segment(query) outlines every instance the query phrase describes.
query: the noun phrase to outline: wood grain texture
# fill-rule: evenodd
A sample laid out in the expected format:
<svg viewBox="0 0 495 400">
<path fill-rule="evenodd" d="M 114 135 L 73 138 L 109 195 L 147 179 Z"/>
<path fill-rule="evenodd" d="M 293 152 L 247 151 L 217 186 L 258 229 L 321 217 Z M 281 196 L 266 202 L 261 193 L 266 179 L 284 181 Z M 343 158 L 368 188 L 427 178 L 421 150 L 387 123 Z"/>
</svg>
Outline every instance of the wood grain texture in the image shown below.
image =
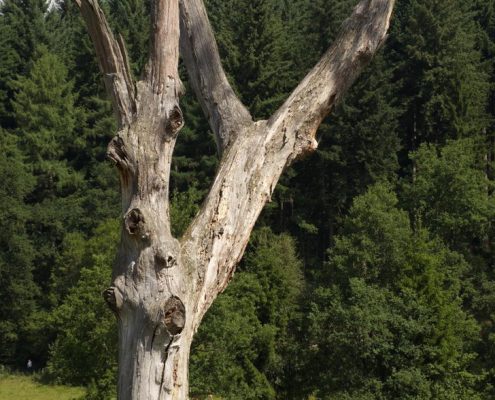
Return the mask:
<svg viewBox="0 0 495 400">
<path fill-rule="evenodd" d="M 100 7 L 97 0 L 75 0 L 85 21 L 94 46 L 96 51 L 98 63 L 103 76 L 107 92 L 112 100 L 114 110 L 119 127 L 127 125 L 132 121 L 132 117 L 135 111 L 135 89 L 123 39 L 120 35 L 116 41 L 103 12 Z"/>
<path fill-rule="evenodd" d="M 370 60 L 385 39 L 395 0 L 362 0 L 344 25 L 336 41 L 275 114 L 268 120 L 255 122 L 232 90 L 221 65 L 217 47 L 202 0 L 154 0 L 153 7 L 150 58 L 143 81 L 132 82 L 123 39 L 115 39 L 96 0 L 76 0 L 86 21 L 106 83 L 107 90 L 114 102 L 119 128 L 108 147 L 108 156 L 119 169 L 122 195 L 122 220 L 121 241 L 113 270 L 113 283 L 104 293 L 105 299 L 117 317 L 119 329 L 119 373 L 118 394 L 120 400 L 184 400 L 188 398 L 188 368 L 190 345 L 202 318 L 218 294 L 226 288 L 244 251 L 257 218 L 271 195 L 284 169 L 295 160 L 316 149 L 315 133 L 320 123 Z M 221 160 L 217 174 L 202 208 L 181 239 L 171 235 L 169 209 L 169 185 L 172 156 L 177 136 L 184 123 L 179 104 L 182 85 L 178 77 L 179 21 L 180 25 L 180 48 L 193 86 L 217 139 Z"/>
<path fill-rule="evenodd" d="M 252 118 L 249 112 L 236 95 L 227 79 L 221 63 L 217 45 L 207 15 L 205 7 L 202 0 L 180 0 L 180 13 L 181 33 L 180 46 L 181 54 L 187 69 L 190 81 L 215 136 L 219 153 L 222 153 L 228 147 L 243 128 L 252 124 Z"/>
</svg>

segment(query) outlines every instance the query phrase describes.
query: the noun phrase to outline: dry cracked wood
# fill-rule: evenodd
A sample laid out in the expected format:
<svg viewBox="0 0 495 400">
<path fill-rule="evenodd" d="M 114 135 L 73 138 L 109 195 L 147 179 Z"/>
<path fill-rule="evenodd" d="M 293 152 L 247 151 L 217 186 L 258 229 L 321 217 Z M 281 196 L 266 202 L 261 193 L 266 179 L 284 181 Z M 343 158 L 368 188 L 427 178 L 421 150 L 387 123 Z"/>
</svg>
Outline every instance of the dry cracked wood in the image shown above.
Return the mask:
<svg viewBox="0 0 495 400">
<path fill-rule="evenodd" d="M 151 55 L 142 81 L 133 82 L 123 39 L 114 37 L 96 0 L 75 0 L 87 24 L 119 125 L 118 131 L 108 148 L 108 156 L 118 167 L 121 180 L 123 217 L 121 241 L 113 272 L 113 284 L 103 295 L 119 320 L 119 378 L 118 391 L 120 400 L 183 400 L 188 398 L 188 360 L 192 338 L 204 314 L 218 294 L 225 289 L 244 251 L 252 229 L 264 205 L 269 199 L 284 168 L 295 160 L 316 149 L 315 135 L 318 126 L 385 40 L 395 0 L 362 0 L 344 25 L 335 42 L 274 115 L 266 121 L 253 122 L 252 117 L 233 91 L 222 68 L 217 47 L 202 0 L 154 0 L 152 10 Z M 172 155 L 177 136 L 184 122 L 179 103 L 182 87 L 178 74 L 179 41 L 181 51 L 192 85 L 215 134 L 221 158 L 219 168 L 205 203 L 183 237 L 178 239 L 171 235 L 169 211 L 169 180 Z"/>
</svg>

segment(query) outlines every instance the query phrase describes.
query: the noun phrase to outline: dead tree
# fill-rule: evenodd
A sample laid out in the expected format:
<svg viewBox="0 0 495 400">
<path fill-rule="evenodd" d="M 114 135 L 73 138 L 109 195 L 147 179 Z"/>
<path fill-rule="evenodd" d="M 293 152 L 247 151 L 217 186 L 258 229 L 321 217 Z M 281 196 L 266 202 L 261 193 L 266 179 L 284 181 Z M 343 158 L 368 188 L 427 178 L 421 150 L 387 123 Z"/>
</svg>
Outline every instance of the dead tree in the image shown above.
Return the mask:
<svg viewBox="0 0 495 400">
<path fill-rule="evenodd" d="M 117 316 L 119 333 L 119 369 L 118 392 L 119 400 L 183 400 L 188 398 L 188 362 L 191 342 L 202 318 L 218 294 L 225 289 L 243 253 L 255 222 L 284 169 L 295 160 L 317 148 L 315 134 L 320 123 L 370 60 L 385 39 L 395 0 L 362 0 L 342 27 L 338 38 L 280 108 L 268 120 L 254 121 L 229 84 L 222 67 L 217 47 L 202 0 L 154 0 L 152 7 L 152 26 L 150 55 L 142 80 L 135 81 L 132 76 L 123 39 L 113 35 L 97 0 L 75 0 L 87 24 L 107 90 L 112 99 L 119 130 L 108 146 L 108 156 L 119 169 L 122 197 L 123 223 L 120 245 L 113 270 L 113 284 L 105 293 L 106 300 Z M 173 151 L 177 136 L 184 123 L 179 101 L 183 89 L 178 73 L 179 48 L 187 69 L 191 83 L 215 134 L 221 159 L 212 187 L 200 211 L 181 238 L 172 237 L 169 214 L 169 177 Z"/>
</svg>

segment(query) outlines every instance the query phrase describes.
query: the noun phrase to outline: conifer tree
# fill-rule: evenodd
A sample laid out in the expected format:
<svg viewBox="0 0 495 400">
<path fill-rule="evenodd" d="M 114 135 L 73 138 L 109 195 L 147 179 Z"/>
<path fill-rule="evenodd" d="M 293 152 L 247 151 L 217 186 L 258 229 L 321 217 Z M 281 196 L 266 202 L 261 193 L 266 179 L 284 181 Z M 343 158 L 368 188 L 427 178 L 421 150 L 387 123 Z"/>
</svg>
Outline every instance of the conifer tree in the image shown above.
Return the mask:
<svg viewBox="0 0 495 400">
<path fill-rule="evenodd" d="M 38 52 L 38 57 L 27 76 L 22 76 L 12 84 L 16 91 L 13 107 L 18 127 L 17 134 L 21 140 L 23 150 L 37 177 L 38 181 L 36 190 L 31 196 L 31 201 L 38 202 L 47 197 L 52 197 L 58 194 L 63 195 L 69 191 L 74 184 L 74 174 L 69 170 L 65 157 L 74 142 L 75 115 L 73 87 L 67 76 L 67 70 L 57 57 L 49 52 L 45 47 L 39 47 Z"/>
<path fill-rule="evenodd" d="M 114 205 L 118 203 L 118 181 L 108 163 L 103 163 L 106 157 L 107 147 L 111 134 L 115 129 L 115 123 L 112 114 L 111 104 L 105 93 L 103 81 L 100 75 L 93 48 L 78 9 L 73 0 L 67 0 L 59 3 L 59 21 L 57 27 L 57 37 L 63 38 L 64 48 L 64 55 L 63 59 L 74 86 L 77 124 L 73 135 L 74 139 L 72 146 L 66 157 L 70 159 L 71 167 L 83 174 L 86 187 L 84 191 L 79 193 L 80 200 L 87 212 L 87 217 L 83 217 L 83 234 L 88 235 L 97 225 L 96 221 L 118 216 Z"/>
<path fill-rule="evenodd" d="M 487 64 L 490 75 L 490 88 L 488 106 L 491 118 L 489 127 L 485 131 L 486 148 L 485 152 L 486 164 L 486 174 L 488 179 L 495 182 L 495 2 L 492 0 L 485 1 L 474 1 L 472 9 L 479 27 L 479 40 L 484 62 Z"/>
<path fill-rule="evenodd" d="M 235 42 L 238 47 L 237 53 L 242 55 L 242 63 L 232 72 L 239 91 L 244 102 L 257 118 L 264 118 L 273 113 L 295 84 L 294 73 L 291 62 L 288 57 L 289 53 L 290 40 L 283 28 L 280 10 L 277 10 L 273 1 L 257 0 L 246 2 L 239 0 L 233 4 L 236 6 L 234 15 L 231 19 L 232 27 L 235 33 Z"/>
<path fill-rule="evenodd" d="M 124 37 L 129 52 L 129 56 L 133 63 L 132 67 L 135 75 L 139 77 L 147 60 L 149 44 L 149 14 L 150 0 L 110 0 L 109 3 L 111 22 L 112 20 L 116 32 L 120 34 Z"/>
<path fill-rule="evenodd" d="M 310 47 L 306 49 L 314 59 L 318 59 L 319 55 L 325 51 L 329 45 L 335 38 L 341 25 L 347 17 L 352 9 L 357 4 L 356 0 L 333 0 L 330 6 L 327 0 L 317 0 L 306 2 L 306 7 L 308 8 L 309 20 L 306 26 L 307 34 L 310 39 L 305 41 L 311 43 Z"/>
<path fill-rule="evenodd" d="M 306 324 L 311 365 L 318 365 L 319 369 L 301 377 L 313 383 L 309 388 L 316 391 L 317 396 L 326 399 L 386 399 L 393 398 L 416 399 L 480 399 L 474 388 L 478 378 L 470 368 L 477 332 L 477 324 L 462 308 L 462 274 L 468 268 L 461 255 L 450 250 L 439 240 L 431 238 L 426 230 L 413 232 L 407 212 L 397 208 L 398 200 L 388 185 L 378 184 L 373 186 L 363 195 L 356 198 L 345 222 L 342 234 L 336 237 L 334 246 L 329 252 L 324 278 L 315 292 Z"/>
<path fill-rule="evenodd" d="M 407 151 L 415 150 L 423 142 L 443 144 L 448 140 L 481 134 L 488 125 L 489 121 L 486 111 L 489 83 L 487 71 L 482 62 L 480 52 L 476 47 L 477 43 L 476 30 L 469 2 L 461 0 L 412 0 L 399 5 L 398 22 L 392 36 L 396 54 L 394 61 L 399 65 L 396 74 L 401 83 L 402 89 L 399 94 L 405 110 L 401 118 L 401 128 L 403 144 Z"/>
<path fill-rule="evenodd" d="M 240 69 L 240 51 L 237 40 L 243 40 L 246 38 L 239 38 L 235 35 L 240 25 L 245 21 L 238 12 L 238 5 L 240 4 L 238 0 L 206 0 L 205 5 L 208 10 L 208 15 L 215 33 L 220 55 L 227 74 L 228 74 L 231 82 L 235 85 L 236 79 L 234 73 Z"/>
<path fill-rule="evenodd" d="M 35 277 L 40 285 L 47 291 L 50 276 L 54 267 L 57 247 L 66 231 L 82 225 L 82 215 L 81 202 L 77 195 L 77 191 L 84 186 L 83 176 L 72 167 L 68 159 L 78 139 L 74 135 L 76 115 L 72 90 L 72 82 L 68 81 L 67 70 L 57 57 L 43 47 L 37 49 L 38 56 L 28 75 L 19 77 L 13 84 L 16 93 L 12 104 L 17 125 L 16 131 L 25 160 L 36 179 L 36 184 L 26 199 L 33 209 L 33 217 L 30 223 L 30 232 L 36 246 L 36 263 Z"/>
<path fill-rule="evenodd" d="M 336 108 L 334 116 L 319 128 L 319 148 L 307 162 L 294 168 L 295 174 L 289 186 L 295 187 L 284 196 L 294 199 L 294 210 L 291 219 L 296 225 L 300 235 L 300 242 L 305 244 L 309 262 L 318 269 L 332 236 L 338 232 L 343 217 L 352 203 L 352 199 L 366 190 L 367 186 L 382 180 L 393 179 L 398 168 L 397 153 L 399 149 L 398 124 L 399 107 L 395 98 L 396 86 L 393 81 L 392 70 L 388 65 L 384 53 L 379 53 L 369 68 Z M 308 191 L 318 195 L 307 196 Z"/>
<path fill-rule="evenodd" d="M 26 339 L 27 327 L 31 325 L 30 319 L 36 308 L 35 300 L 38 292 L 32 276 L 33 247 L 26 230 L 26 225 L 31 212 L 24 202 L 26 197 L 30 192 L 34 184 L 34 180 L 28 169 L 18 148 L 18 139 L 0 128 L 0 180 L 0 217 L 3 222 L 0 237 L 0 279 L 2 283 L 0 293 L 0 357 L 0 364 L 5 365 L 23 366 L 27 357 L 33 357 L 29 344 Z"/>
<path fill-rule="evenodd" d="M 5 0 L 0 6 L 0 44 L 2 51 L 2 56 L 0 60 L 0 125 L 5 128 L 14 128 L 15 122 L 10 101 L 12 99 L 14 90 L 11 82 L 16 79 L 18 74 L 26 74 L 29 70 L 32 61 L 36 56 L 35 51 L 38 46 L 42 45 L 49 46 L 52 42 L 50 33 L 45 24 L 45 17 L 47 13 L 47 5 L 45 0 Z"/>
</svg>

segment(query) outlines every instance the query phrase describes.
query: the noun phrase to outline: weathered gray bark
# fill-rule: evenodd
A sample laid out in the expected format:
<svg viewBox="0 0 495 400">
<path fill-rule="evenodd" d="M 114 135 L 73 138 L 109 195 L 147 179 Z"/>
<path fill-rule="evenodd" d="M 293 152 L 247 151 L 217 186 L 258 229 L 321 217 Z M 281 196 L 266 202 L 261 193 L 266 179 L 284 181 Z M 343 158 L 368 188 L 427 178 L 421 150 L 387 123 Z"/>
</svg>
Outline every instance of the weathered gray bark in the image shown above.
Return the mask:
<svg viewBox="0 0 495 400">
<path fill-rule="evenodd" d="M 136 83 L 132 79 L 122 38 L 115 39 L 96 0 L 77 0 L 94 44 L 107 89 L 113 101 L 119 129 L 108 148 L 108 156 L 118 167 L 121 180 L 123 219 L 121 241 L 113 272 L 113 283 L 104 296 L 119 320 L 119 373 L 118 394 L 120 400 L 183 400 L 188 398 L 188 364 L 191 341 L 205 313 L 215 298 L 227 285 L 243 253 L 256 220 L 285 167 L 301 156 L 316 149 L 315 133 L 322 120 L 369 61 L 386 37 L 394 0 L 362 0 L 344 25 L 338 39 L 282 106 L 269 120 L 253 122 L 250 114 L 235 95 L 226 78 L 202 0 L 179 0 L 161 0 L 155 0 L 153 7 L 151 51 L 144 79 Z M 222 158 L 215 180 L 203 207 L 180 240 L 171 235 L 169 212 L 169 174 L 175 140 L 183 122 L 179 101 L 182 85 L 178 76 L 179 20 L 180 24 L 180 47 L 194 89 L 215 133 Z"/>
</svg>

